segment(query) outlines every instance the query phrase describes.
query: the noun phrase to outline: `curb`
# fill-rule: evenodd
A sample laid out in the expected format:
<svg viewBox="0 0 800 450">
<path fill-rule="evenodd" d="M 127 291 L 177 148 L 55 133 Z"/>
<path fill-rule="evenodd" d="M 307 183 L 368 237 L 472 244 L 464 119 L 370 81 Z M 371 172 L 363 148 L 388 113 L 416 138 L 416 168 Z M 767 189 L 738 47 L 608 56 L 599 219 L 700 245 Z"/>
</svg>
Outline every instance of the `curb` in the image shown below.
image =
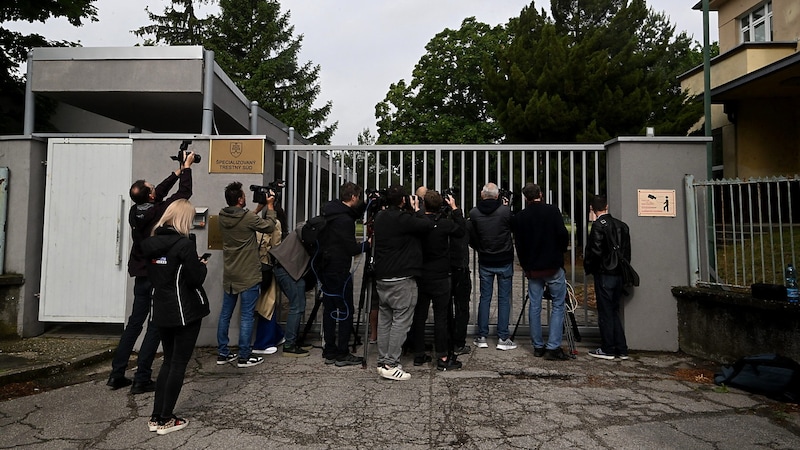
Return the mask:
<svg viewBox="0 0 800 450">
<path fill-rule="evenodd" d="M 40 364 L 36 364 L 18 369 L 13 369 L 0 375 L 0 387 L 9 384 L 34 380 L 81 368 L 90 365 L 112 359 L 114 354 L 114 348 L 109 348 L 91 352 L 71 358 L 67 361 L 60 361 Z"/>
</svg>

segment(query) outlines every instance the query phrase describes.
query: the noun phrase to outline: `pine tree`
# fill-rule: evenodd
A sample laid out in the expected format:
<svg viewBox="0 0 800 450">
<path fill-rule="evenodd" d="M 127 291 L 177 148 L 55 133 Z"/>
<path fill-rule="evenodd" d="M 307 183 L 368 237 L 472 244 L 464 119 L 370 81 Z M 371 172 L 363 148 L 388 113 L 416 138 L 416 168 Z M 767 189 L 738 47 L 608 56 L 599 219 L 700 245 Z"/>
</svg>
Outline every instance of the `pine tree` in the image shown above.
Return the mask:
<svg viewBox="0 0 800 450">
<path fill-rule="evenodd" d="M 208 4 L 214 0 L 172 0 L 172 4 L 165 7 L 163 15 L 158 15 L 150 11 L 148 7 L 144 7 L 149 19 L 155 24 L 141 27 L 132 31 L 136 36 L 141 37 L 151 35 L 155 38 L 145 40 L 144 45 L 203 45 L 207 36 L 211 19 L 207 18 L 198 18 L 195 13 L 195 4 Z"/>
<path fill-rule="evenodd" d="M 317 144 L 328 144 L 338 125 L 337 121 L 327 126 L 323 125 L 333 106 L 329 100 L 323 107 L 314 108 L 313 104 L 320 92 L 318 81 L 320 66 L 308 62 L 299 66 L 298 58 L 303 36 L 294 37 L 294 27 L 289 24 L 290 13 L 281 13 L 279 2 L 274 0 L 219 0 L 220 13 L 212 18 L 213 31 L 203 45 L 214 51 L 217 62 L 249 99 L 258 101 L 259 106 L 286 124 L 295 128 L 296 132 Z"/>
</svg>

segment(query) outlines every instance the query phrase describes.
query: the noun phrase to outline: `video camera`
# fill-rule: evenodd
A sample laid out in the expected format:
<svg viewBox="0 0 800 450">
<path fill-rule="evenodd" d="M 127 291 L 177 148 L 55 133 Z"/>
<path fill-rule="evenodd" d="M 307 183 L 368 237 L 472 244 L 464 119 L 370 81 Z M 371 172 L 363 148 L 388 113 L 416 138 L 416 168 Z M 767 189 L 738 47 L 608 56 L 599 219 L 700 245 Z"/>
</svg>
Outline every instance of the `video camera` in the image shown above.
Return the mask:
<svg viewBox="0 0 800 450">
<path fill-rule="evenodd" d="M 276 180 L 265 185 L 267 186 L 250 185 L 249 189 L 253 192 L 253 202 L 259 204 L 267 204 L 267 197 L 271 195 L 275 197 L 275 203 L 280 203 L 280 192 L 285 186 L 285 180 Z"/>
<path fill-rule="evenodd" d="M 386 197 L 387 191 L 386 189 L 377 190 L 366 188 L 365 192 L 367 208 L 367 222 L 369 222 L 373 219 L 375 214 L 387 205 Z"/>
<path fill-rule="evenodd" d="M 181 144 L 180 143 L 180 148 L 176 156 L 171 156 L 170 158 L 181 163 L 182 164 L 186 157 L 188 146 L 193 142 L 190 140 L 183 140 Z M 198 164 L 201 160 L 201 156 L 195 153 L 193 162 Z"/>
<path fill-rule="evenodd" d="M 499 197 L 507 200 L 508 204 L 511 205 L 513 201 L 513 199 L 514 193 L 510 190 L 499 188 Z"/>
</svg>

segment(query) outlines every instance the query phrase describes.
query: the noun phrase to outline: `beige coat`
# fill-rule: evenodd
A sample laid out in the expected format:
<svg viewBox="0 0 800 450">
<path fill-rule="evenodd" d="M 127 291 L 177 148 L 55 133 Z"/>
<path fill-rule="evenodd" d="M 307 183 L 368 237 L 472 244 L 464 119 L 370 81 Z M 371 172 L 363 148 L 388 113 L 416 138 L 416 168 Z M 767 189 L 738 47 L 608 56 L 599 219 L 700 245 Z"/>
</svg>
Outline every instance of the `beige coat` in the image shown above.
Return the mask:
<svg viewBox="0 0 800 450">
<path fill-rule="evenodd" d="M 268 289 L 261 291 L 255 307 L 256 312 L 263 317 L 267 319 L 271 319 L 275 310 L 276 301 L 278 294 L 278 286 L 273 274 L 273 280 Z M 256 232 L 256 238 L 259 242 L 259 246 L 258 250 L 261 263 L 271 264 L 269 249 L 281 243 L 281 227 L 280 222 L 276 221 L 275 228 L 271 234 Z"/>
</svg>

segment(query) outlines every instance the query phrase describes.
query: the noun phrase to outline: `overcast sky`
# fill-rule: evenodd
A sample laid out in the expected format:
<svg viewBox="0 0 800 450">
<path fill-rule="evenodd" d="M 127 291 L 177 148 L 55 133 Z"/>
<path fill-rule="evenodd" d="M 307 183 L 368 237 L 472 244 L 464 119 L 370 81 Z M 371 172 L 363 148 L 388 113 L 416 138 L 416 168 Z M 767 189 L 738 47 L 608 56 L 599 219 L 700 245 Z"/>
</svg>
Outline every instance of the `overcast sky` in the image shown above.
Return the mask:
<svg viewBox="0 0 800 450">
<path fill-rule="evenodd" d="M 319 105 L 332 100 L 333 106 L 328 122 L 338 121 L 339 125 L 331 143 L 341 145 L 356 144 L 358 134 L 367 127 L 377 136 L 374 113 L 376 104 L 384 99 L 390 84 L 403 79 L 409 81 L 414 66 L 425 53 L 425 45 L 438 33 L 446 28 L 458 29 L 464 18 L 474 16 L 479 21 L 492 25 L 505 24 L 510 17 L 516 17 L 529 0 L 409 0 L 387 1 L 365 0 L 280 0 L 282 10 L 291 12 L 290 22 L 295 28 L 295 35 L 304 35 L 299 64 L 310 61 L 321 66 Z M 129 31 L 149 24 L 144 7 L 148 6 L 153 13 L 161 14 L 169 0 L 126 1 L 112 0 L 96 0 L 99 21 L 76 29 L 62 19 L 49 21 L 45 24 L 3 24 L 9 28 L 28 33 L 36 32 L 51 40 L 66 40 L 80 43 L 87 47 L 106 47 L 131 46 L 142 41 Z M 685 31 L 702 43 L 702 12 L 691 9 L 699 0 L 646 0 L 649 6 L 668 15 L 678 31 Z M 716 13 L 711 12 L 711 41 L 717 41 Z M 549 0 L 535 0 L 536 9 L 549 9 Z"/>
</svg>

